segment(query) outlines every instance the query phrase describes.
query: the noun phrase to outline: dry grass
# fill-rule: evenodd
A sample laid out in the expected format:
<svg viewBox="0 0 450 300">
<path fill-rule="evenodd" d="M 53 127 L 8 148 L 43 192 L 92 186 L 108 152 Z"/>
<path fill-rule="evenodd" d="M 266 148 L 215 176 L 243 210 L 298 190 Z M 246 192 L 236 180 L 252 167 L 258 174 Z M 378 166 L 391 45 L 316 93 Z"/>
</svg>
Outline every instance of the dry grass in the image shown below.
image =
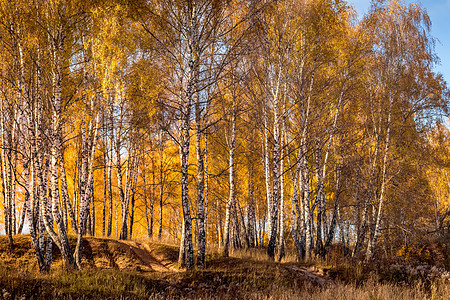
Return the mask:
<svg viewBox="0 0 450 300">
<path fill-rule="evenodd" d="M 237 250 L 232 252 L 231 257 L 224 258 L 214 251 L 208 252 L 207 269 L 184 272 L 176 269 L 163 270 L 154 267 L 162 262 L 175 264 L 178 256 L 178 247 L 141 240 L 137 242 L 125 242 L 112 239 L 88 238 L 83 251 L 85 270 L 67 273 L 62 267 L 57 252 L 50 274 L 37 274 L 34 254 L 27 236 L 15 237 L 16 246 L 11 254 L 5 247 L 6 241 L 0 236 L 0 299 L 178 299 L 182 298 L 191 299 L 331 299 L 335 300 L 348 299 L 450 299 L 450 285 L 442 281 L 425 281 L 418 278 L 404 278 L 403 275 L 370 265 L 359 264 L 354 262 L 326 261 L 315 261 L 308 264 L 295 263 L 295 253 L 288 253 L 282 263 L 267 261 L 265 249 Z"/>
<path fill-rule="evenodd" d="M 381 284 L 371 281 L 362 286 L 358 286 L 346 284 L 336 284 L 325 288 L 307 287 L 300 291 L 285 290 L 279 291 L 275 294 L 269 295 L 262 293 L 254 293 L 248 297 L 252 299 L 300 299 L 323 300 L 364 300 L 368 299 L 391 300 L 398 300 L 421 299 L 425 300 L 436 299 L 449 299 L 450 293 L 450 285 L 440 285 L 433 288 L 432 291 L 425 291 L 420 284 L 412 287 L 408 286 L 400 286 L 389 284 Z"/>
</svg>

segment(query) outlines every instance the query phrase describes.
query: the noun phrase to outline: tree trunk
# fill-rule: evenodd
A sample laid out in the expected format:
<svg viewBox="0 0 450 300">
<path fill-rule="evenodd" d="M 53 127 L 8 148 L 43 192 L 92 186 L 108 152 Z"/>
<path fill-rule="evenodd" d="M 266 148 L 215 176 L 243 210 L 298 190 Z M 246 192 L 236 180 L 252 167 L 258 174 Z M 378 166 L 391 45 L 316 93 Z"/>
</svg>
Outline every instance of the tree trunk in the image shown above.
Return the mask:
<svg viewBox="0 0 450 300">
<path fill-rule="evenodd" d="M 269 206 L 269 227 L 268 234 L 269 232 L 268 255 L 271 260 L 274 260 L 278 233 L 277 234 L 278 226 L 278 213 L 280 200 L 281 186 L 281 176 L 280 172 L 281 164 L 281 138 L 282 140 L 280 129 L 282 124 L 283 112 L 280 112 L 280 97 L 281 73 L 281 64 L 280 64 L 277 76 L 277 81 L 271 92 L 274 104 L 273 131 L 273 189 L 272 200 Z M 265 124 L 269 117 L 266 115 L 264 116 Z M 264 168 L 268 168 L 267 164 Z M 265 114 L 267 113 L 267 106 L 266 110 Z"/>
<path fill-rule="evenodd" d="M 289 154 L 287 156 L 291 179 L 293 187 L 291 212 L 292 218 L 292 235 L 297 251 L 298 259 L 301 260 L 304 258 L 305 246 L 302 242 L 301 235 L 303 235 L 304 228 L 303 223 L 303 211 L 301 211 L 298 198 L 300 190 L 301 192 L 303 189 L 299 184 L 301 168 L 300 159 L 303 156 L 302 147 L 299 147 L 298 153 L 295 166 L 295 174 L 291 161 Z"/>
<path fill-rule="evenodd" d="M 152 236 L 152 233 L 150 229 L 149 214 L 147 191 L 146 179 L 145 172 L 142 172 L 143 186 L 144 207 L 144 210 L 147 228 L 147 233 L 149 238 L 153 237 Z"/>
<path fill-rule="evenodd" d="M 150 222 L 150 231 L 151 235 L 153 235 L 153 231 L 154 223 L 153 219 L 154 211 L 154 205 L 156 198 L 156 181 L 154 168 L 153 166 L 152 173 L 152 189 L 151 198 L 150 215 L 151 215 Z M 152 165 L 154 166 L 153 163 Z"/>
<path fill-rule="evenodd" d="M 223 236 L 224 240 L 224 243 L 222 251 L 223 256 L 228 257 L 229 255 L 230 239 L 230 235 L 231 215 L 235 200 L 235 182 L 234 161 L 234 157 L 236 138 L 236 124 L 237 106 L 235 97 L 233 95 L 233 101 L 231 125 L 231 139 L 229 145 L 229 197 L 226 205 L 225 222 L 224 232 Z"/>
<path fill-rule="evenodd" d="M 35 200 L 35 183 L 34 168 L 33 166 L 35 157 L 32 149 L 32 151 L 30 159 L 30 163 L 27 162 L 24 166 L 25 185 L 29 194 L 26 198 L 28 200 L 25 205 L 27 209 L 26 211 L 28 220 L 30 236 L 37 260 L 38 266 L 40 272 L 46 272 L 46 263 L 45 265 L 42 249 L 39 244 L 37 236 L 36 222 L 34 222 L 34 214 L 33 210 L 38 208 L 34 207 L 39 204 Z"/>
<path fill-rule="evenodd" d="M 131 193 L 131 206 L 130 215 L 129 234 L 129 238 L 132 239 L 133 229 L 134 222 L 135 204 L 135 198 L 136 184 L 136 180 L 134 180 L 133 187 Z"/>
<path fill-rule="evenodd" d="M 253 162 L 250 162 L 249 171 L 249 176 L 248 181 L 249 185 L 248 189 L 249 195 L 249 205 L 248 209 L 247 214 L 248 225 L 247 225 L 249 241 L 249 246 L 252 248 L 256 247 L 257 243 L 256 226 L 255 200 L 254 197 L 254 171 Z"/>
<path fill-rule="evenodd" d="M 63 154 L 62 145 L 62 131 L 61 133 L 62 107 L 62 58 L 64 51 L 64 44 L 65 36 L 63 32 L 58 32 L 58 37 L 54 44 L 55 58 L 52 82 L 53 86 L 52 107 L 52 131 L 51 135 L 52 139 L 51 152 L 51 181 L 50 183 L 51 193 L 49 193 L 49 201 L 51 196 L 51 215 L 49 210 L 45 209 L 46 207 L 43 196 L 46 191 L 43 188 L 43 183 L 40 183 L 41 189 L 41 207 L 44 207 L 43 215 L 43 219 L 46 230 L 60 251 L 66 268 L 72 269 L 75 268 L 75 262 L 69 244 L 65 225 L 59 211 L 60 198 L 58 168 L 59 170 L 59 161 Z M 56 225 L 58 231 L 57 235 L 53 230 L 53 219 Z M 49 253 L 49 259 L 52 256 Z"/>
<path fill-rule="evenodd" d="M 305 230 L 303 239 L 305 240 L 305 259 L 307 262 L 310 258 L 311 249 L 312 245 L 311 239 L 312 235 L 312 217 L 310 207 L 309 177 L 308 157 L 307 153 L 306 144 L 306 140 L 303 140 L 301 147 L 303 147 L 302 153 L 302 157 L 300 159 L 301 168 L 301 172 L 300 179 L 301 177 L 302 195 L 302 204 L 303 212 L 304 226 Z"/>
<path fill-rule="evenodd" d="M 160 134 L 160 149 L 159 153 L 160 157 L 160 174 L 159 183 L 160 187 L 159 202 L 160 209 L 159 214 L 160 212 L 159 219 L 159 225 L 158 238 L 160 241 L 162 237 L 163 221 L 163 210 L 164 204 L 163 200 L 164 192 L 164 179 L 163 175 L 164 169 L 163 171 L 164 164 L 163 166 L 164 159 L 163 154 L 164 156 L 164 144 L 163 137 L 164 139 L 162 132 Z"/>
<path fill-rule="evenodd" d="M 188 102 L 183 112 L 182 129 L 182 136 L 180 146 L 181 177 L 181 186 L 183 218 L 184 230 L 183 249 L 185 260 L 185 264 L 188 269 L 191 269 L 194 265 L 194 258 L 192 238 L 192 222 L 189 204 L 189 176 L 188 172 L 189 160 L 190 130 L 190 110 L 193 86 L 189 86 L 187 96 Z M 179 260 L 180 266 L 184 266 L 183 260 Z"/>
<path fill-rule="evenodd" d="M 378 202 L 378 206 L 375 225 L 373 238 L 369 240 L 366 255 L 366 260 L 372 259 L 379 234 L 380 234 L 381 230 L 380 226 L 382 217 L 383 207 L 386 190 L 387 180 L 387 163 L 390 144 L 391 120 L 392 110 L 394 97 L 391 93 L 390 98 L 388 112 L 387 128 L 385 140 L 385 146 L 383 159 L 382 172 L 382 176 L 381 189 L 379 198 Z"/>
<path fill-rule="evenodd" d="M 91 215 L 91 236 L 95 236 L 95 226 L 96 222 L 95 211 L 95 196 L 94 191 L 93 193 L 92 191 L 91 211 L 90 209 Z M 92 186 L 89 188 L 93 191 L 94 189 L 93 184 L 95 183 L 92 180 L 91 184 Z"/>
<path fill-rule="evenodd" d="M 79 269 L 81 269 L 81 246 L 83 235 L 85 231 L 87 218 L 89 214 L 90 201 L 93 196 L 93 174 L 95 153 L 98 135 L 99 114 L 95 119 L 94 124 L 91 123 L 90 130 L 93 134 L 91 146 L 88 150 L 88 154 L 86 172 L 88 173 L 87 178 L 85 185 L 87 187 L 84 192 L 81 196 L 81 205 L 79 221 L 79 229 L 78 233 L 77 242 L 74 255 L 76 263 Z"/>
<path fill-rule="evenodd" d="M 205 250 L 207 241 L 206 237 L 208 233 L 208 216 L 209 210 L 208 212 L 209 192 L 209 181 L 208 160 L 208 142 L 207 133 L 205 130 L 204 135 L 204 217 L 205 239 Z"/>
<path fill-rule="evenodd" d="M 337 222 L 337 220 L 339 212 L 339 197 L 341 190 L 341 166 L 339 165 L 336 170 L 336 178 L 334 198 L 334 208 L 332 217 L 329 230 L 327 233 L 326 240 L 325 238 L 324 252 L 322 253 L 322 257 L 325 257 L 325 255 L 328 250 L 331 246 L 333 240 L 335 236 L 335 230 Z"/>
<path fill-rule="evenodd" d="M 266 196 L 268 219 L 269 220 L 268 225 L 268 229 L 269 235 L 271 232 L 272 219 L 271 217 L 272 197 L 271 188 L 272 190 L 271 184 L 270 169 L 269 158 L 270 160 L 269 147 L 269 142 L 268 138 L 269 134 L 268 125 L 268 120 L 269 116 L 267 111 L 268 109 L 266 104 L 264 104 L 264 114 L 263 119 L 264 117 L 263 123 L 264 128 L 261 133 L 263 142 L 263 163 L 265 180 Z M 265 221 L 263 225 L 265 228 Z"/>
<path fill-rule="evenodd" d="M 130 196 L 131 198 L 130 219 L 129 230 L 129 236 L 130 240 L 132 237 L 134 222 L 135 206 L 135 200 L 137 181 L 138 177 L 139 165 L 140 154 L 139 156 L 136 152 L 136 157 L 133 161 L 132 167 L 131 178 L 130 190 L 131 194 Z"/>
<path fill-rule="evenodd" d="M 285 215 L 284 210 L 285 212 L 285 203 L 284 194 L 285 190 L 284 185 L 284 121 L 283 121 L 281 133 L 281 142 L 280 175 L 280 203 L 279 224 L 280 224 L 279 228 L 279 232 L 278 255 L 278 261 L 282 262 L 281 261 L 285 254 L 285 241 L 284 234 L 285 226 L 284 221 Z M 283 111 L 284 114 L 284 108 Z"/>
<path fill-rule="evenodd" d="M 106 235 L 106 217 L 107 195 L 107 189 L 108 185 L 107 174 L 107 150 L 106 123 L 106 119 L 104 115 L 103 116 L 103 140 L 105 144 L 105 147 L 103 155 L 103 199 L 102 220 L 102 236 L 105 237 Z"/>
<path fill-rule="evenodd" d="M 195 144 L 197 159 L 197 208 L 198 230 L 198 245 L 197 266 L 202 269 L 205 267 L 206 238 L 204 203 L 205 174 L 204 171 L 204 154 L 201 145 L 202 129 L 200 101 L 200 96 L 197 96 L 197 100 L 195 105 L 196 123 L 196 144 Z"/>
<path fill-rule="evenodd" d="M 5 234 L 7 235 L 8 239 L 9 248 L 12 249 L 14 245 L 12 235 L 12 216 L 11 218 L 12 210 L 12 183 L 11 185 L 12 177 L 11 169 L 12 149 L 12 140 L 11 142 L 12 129 L 11 125 L 4 124 L 11 120 L 7 119 L 11 118 L 10 107 L 4 107 L 2 99 L 0 106 L 0 111 L 7 116 L 0 115 L 1 142 L 1 150 L 0 155 L 1 163 L 0 167 L 1 171 L 3 202 L 4 213 L 5 229 Z M 7 117 L 9 114 L 9 118 Z M 5 127 L 9 126 L 9 128 Z"/>
<path fill-rule="evenodd" d="M 311 100 L 316 68 L 316 64 L 314 61 L 313 67 L 306 104 L 302 111 L 302 117 L 303 125 L 300 143 L 301 156 L 299 158 L 300 168 L 299 185 L 301 189 L 301 203 L 302 217 L 303 221 L 301 225 L 304 229 L 302 232 L 302 242 L 305 246 L 305 259 L 307 262 L 310 258 L 312 243 L 312 216 L 310 208 L 309 173 L 307 143 L 310 107 Z"/>
<path fill-rule="evenodd" d="M 126 199 L 123 187 L 122 166 L 120 151 L 120 144 L 118 138 L 117 136 L 116 149 L 116 162 L 117 176 L 119 192 L 121 202 L 122 212 L 122 225 L 120 233 L 120 239 L 126 239 L 127 237 L 127 226 L 128 208 L 128 204 L 126 203 L 127 199 Z"/>
<path fill-rule="evenodd" d="M 112 183 L 112 175 L 113 159 L 112 155 L 113 147 L 114 131 L 113 126 L 113 117 L 112 113 L 113 105 L 111 102 L 110 106 L 111 108 L 109 113 L 110 125 L 109 123 L 110 128 L 109 147 L 110 152 L 108 156 L 109 163 L 107 172 L 109 173 L 107 174 L 108 180 L 108 196 L 109 204 L 108 223 L 108 227 L 107 236 L 110 237 L 112 233 L 113 211 L 113 206 Z"/>
<path fill-rule="evenodd" d="M 325 207 L 324 199 L 325 201 L 324 192 L 324 180 L 322 170 L 322 150 L 320 144 L 318 140 L 316 140 L 316 167 L 317 189 L 317 194 L 315 202 L 317 206 L 317 224 L 316 241 L 315 254 L 320 256 L 323 252 L 323 245 L 322 234 L 325 232 L 323 226 L 324 224 L 322 222 L 324 218 L 323 214 L 325 213 Z"/>
</svg>

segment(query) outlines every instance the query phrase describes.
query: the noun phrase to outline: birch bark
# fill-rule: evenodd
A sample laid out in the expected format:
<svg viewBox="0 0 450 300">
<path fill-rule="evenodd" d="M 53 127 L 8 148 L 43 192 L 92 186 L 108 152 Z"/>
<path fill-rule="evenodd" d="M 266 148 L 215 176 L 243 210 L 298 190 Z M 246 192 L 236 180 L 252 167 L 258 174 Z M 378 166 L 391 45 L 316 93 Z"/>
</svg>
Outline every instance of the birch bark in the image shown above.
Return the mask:
<svg viewBox="0 0 450 300">
<path fill-rule="evenodd" d="M 389 103 L 387 124 L 385 141 L 385 145 L 383 157 L 382 170 L 382 178 L 380 195 L 379 196 L 374 233 L 373 237 L 369 241 L 367 248 L 366 256 L 366 260 L 372 259 L 377 241 L 379 235 L 381 231 L 381 223 L 386 190 L 387 180 L 387 163 L 390 146 L 391 121 L 392 115 L 392 111 L 394 96 L 391 91 L 389 98 Z"/>
<path fill-rule="evenodd" d="M 164 142 L 163 140 L 164 136 L 162 131 L 161 130 L 160 137 L 160 147 L 159 151 L 160 161 L 159 184 L 160 188 L 159 199 L 159 204 L 160 208 L 159 215 L 159 222 L 158 239 L 160 240 L 162 237 L 163 222 L 164 192 Z M 152 215 L 153 213 L 153 203 L 152 205 Z"/>
<path fill-rule="evenodd" d="M 74 254 L 76 263 L 78 268 L 80 269 L 82 268 L 81 261 L 81 247 L 83 235 L 85 231 L 86 227 L 87 220 L 89 213 L 90 202 L 93 197 L 93 175 L 95 152 L 97 144 L 98 135 L 99 119 L 100 115 L 98 113 L 94 120 L 90 125 L 90 131 L 92 134 L 92 143 L 90 143 L 91 148 L 88 151 L 88 157 L 86 158 L 87 164 L 86 172 L 88 173 L 86 183 L 86 188 L 84 192 L 81 196 L 81 205 L 79 221 L 79 227 L 76 246 Z"/>
<path fill-rule="evenodd" d="M 206 238 L 205 217 L 205 213 L 204 209 L 205 203 L 204 193 L 205 187 L 205 180 L 204 157 L 204 152 L 201 146 L 202 134 L 202 110 L 200 102 L 200 96 L 197 95 L 196 100 L 195 108 L 196 134 L 196 144 L 195 144 L 197 159 L 197 208 L 198 230 L 198 246 L 199 248 L 197 258 L 197 266 L 202 269 L 205 267 Z"/>
<path fill-rule="evenodd" d="M 281 127 L 281 135 L 280 133 L 281 138 L 280 169 L 280 197 L 279 228 L 278 254 L 278 261 L 282 262 L 281 261 L 285 254 L 285 239 L 284 235 L 285 227 L 285 191 L 284 168 L 284 153 L 285 141 L 284 143 L 285 137 L 285 124 L 283 120 Z M 282 109 L 283 118 L 284 119 L 284 104 Z"/>
<path fill-rule="evenodd" d="M 189 204 L 189 180 L 188 176 L 189 156 L 190 134 L 190 120 L 191 106 L 193 101 L 195 82 L 198 79 L 195 73 L 194 68 L 195 61 L 192 53 L 190 53 L 189 65 L 190 75 L 188 79 L 185 102 L 182 109 L 180 153 L 181 169 L 181 174 L 182 202 L 184 231 L 184 240 L 180 247 L 183 246 L 184 249 L 180 250 L 180 253 L 184 253 L 186 266 L 189 269 L 194 266 L 194 258 L 192 238 L 192 221 Z M 184 265 L 182 260 L 178 260 L 180 265 Z"/>
<path fill-rule="evenodd" d="M 227 257 L 229 256 L 230 238 L 230 230 L 232 214 L 232 210 L 234 205 L 235 199 L 235 185 L 234 156 L 236 140 L 236 127 L 237 107 L 236 98 L 233 94 L 232 112 L 231 121 L 231 133 L 229 147 L 229 197 L 226 206 L 225 220 L 224 231 L 223 235 L 224 243 L 222 252 L 223 256 Z"/>
</svg>

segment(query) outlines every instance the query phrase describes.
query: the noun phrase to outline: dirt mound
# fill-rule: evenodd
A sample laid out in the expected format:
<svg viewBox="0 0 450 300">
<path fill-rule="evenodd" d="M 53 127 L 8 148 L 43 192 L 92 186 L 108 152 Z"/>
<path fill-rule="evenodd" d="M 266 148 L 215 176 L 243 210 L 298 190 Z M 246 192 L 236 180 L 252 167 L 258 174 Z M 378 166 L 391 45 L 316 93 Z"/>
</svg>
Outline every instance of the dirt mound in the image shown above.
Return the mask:
<svg viewBox="0 0 450 300">
<path fill-rule="evenodd" d="M 178 251 L 177 247 L 157 243 L 149 242 L 122 241 L 113 239 L 86 237 L 83 241 L 81 250 L 82 256 L 82 264 L 88 268 L 104 269 L 131 270 L 146 272 L 154 271 L 159 272 L 171 272 L 178 271 L 177 265 Z M 20 235 L 14 237 L 14 248 L 10 251 L 6 237 L 0 235 L 0 257 L 3 262 L 9 262 L 9 264 L 23 266 L 31 264 L 36 267 L 34 250 L 28 235 Z M 61 260 L 61 256 L 56 246 L 53 246 L 52 266 L 57 267 L 62 264 Z M 73 251 L 76 243 L 76 237 L 68 237 Z"/>
<path fill-rule="evenodd" d="M 106 239 L 92 238 L 88 238 L 89 245 L 83 249 L 82 253 L 85 258 L 87 264 L 93 267 L 107 269 L 107 268 L 126 269 L 133 269 L 139 271 L 173 272 L 178 270 L 176 259 L 179 251 L 174 247 L 161 244 L 149 243 L 145 242 L 141 243 L 132 241 L 122 241 Z"/>
</svg>

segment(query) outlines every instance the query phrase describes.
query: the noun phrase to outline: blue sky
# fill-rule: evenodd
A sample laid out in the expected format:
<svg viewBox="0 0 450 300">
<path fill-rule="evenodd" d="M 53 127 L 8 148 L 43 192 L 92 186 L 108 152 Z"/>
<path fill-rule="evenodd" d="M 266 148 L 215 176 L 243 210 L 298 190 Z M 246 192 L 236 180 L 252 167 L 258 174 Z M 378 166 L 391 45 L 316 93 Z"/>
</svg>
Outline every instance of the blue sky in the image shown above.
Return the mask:
<svg viewBox="0 0 450 300">
<path fill-rule="evenodd" d="M 417 1 L 405 0 L 404 3 L 418 3 L 427 10 L 432 22 L 432 36 L 437 39 L 435 50 L 440 59 L 440 64 L 435 67 L 436 72 L 443 74 L 444 78 L 450 87 L 450 0 L 427 0 Z M 371 2 L 370 0 L 346 0 L 349 4 L 354 6 L 360 18 L 365 12 L 367 12 Z"/>
</svg>

